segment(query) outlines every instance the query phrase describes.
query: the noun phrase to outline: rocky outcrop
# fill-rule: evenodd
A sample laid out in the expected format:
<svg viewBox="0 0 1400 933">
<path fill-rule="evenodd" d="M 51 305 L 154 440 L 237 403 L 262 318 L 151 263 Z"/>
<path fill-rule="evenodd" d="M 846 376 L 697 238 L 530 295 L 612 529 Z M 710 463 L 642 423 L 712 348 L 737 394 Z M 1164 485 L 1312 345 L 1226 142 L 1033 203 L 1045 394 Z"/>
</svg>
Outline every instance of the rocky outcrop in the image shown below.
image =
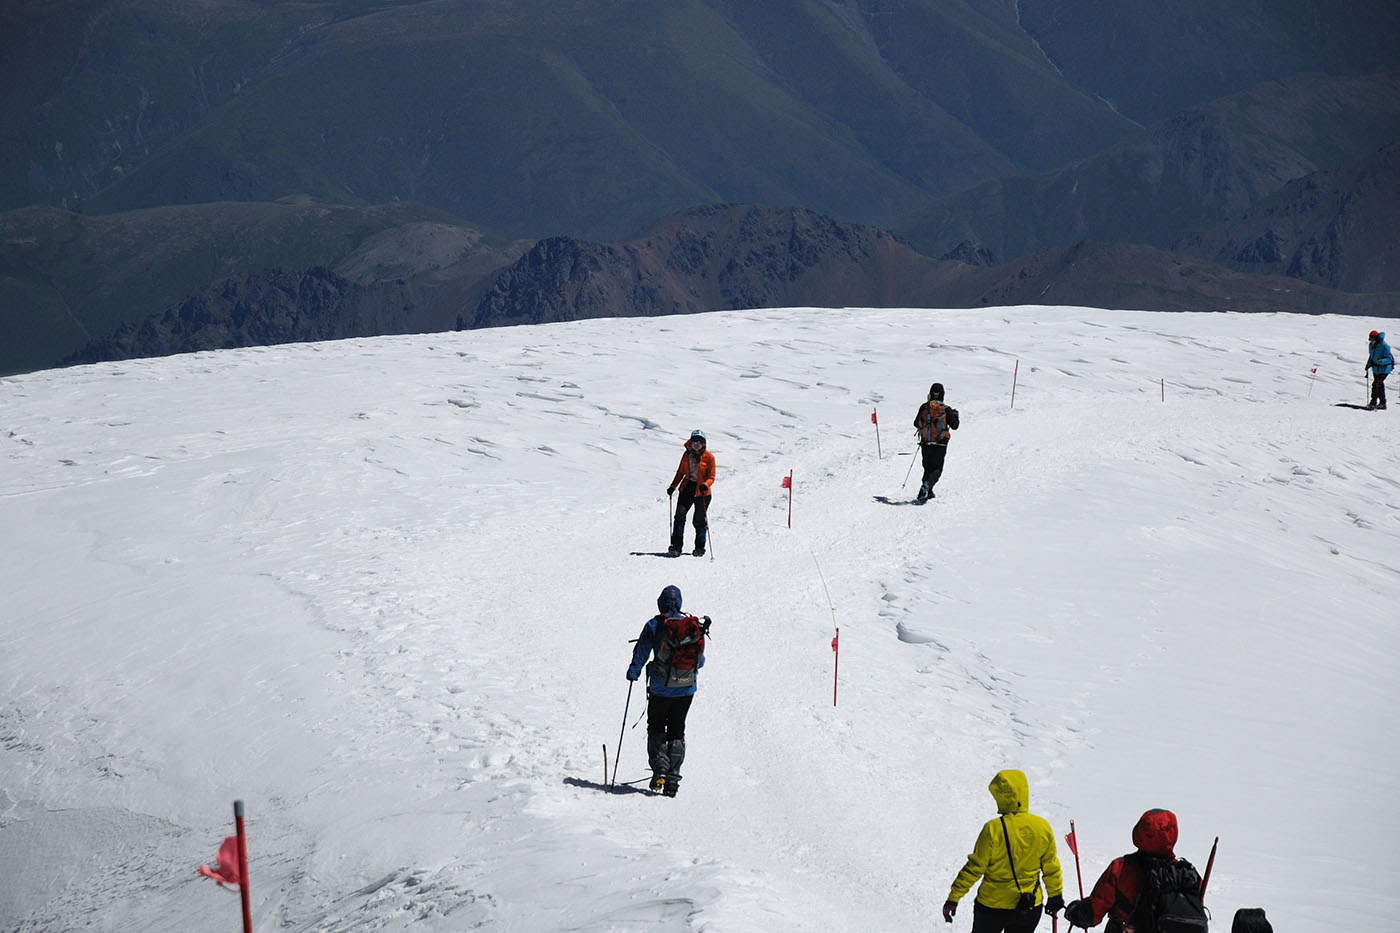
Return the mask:
<svg viewBox="0 0 1400 933">
<path fill-rule="evenodd" d="M 404 332 L 415 312 L 404 285 L 360 286 L 321 267 L 301 272 L 274 270 L 231 277 L 196 293 L 158 315 L 120 326 L 109 336 L 93 341 L 63 362 L 69 364 L 166 355 L 204 350 L 316 341 Z"/>
<path fill-rule="evenodd" d="M 1177 248 L 1242 271 L 1292 276 L 1317 285 L 1354 292 L 1400 291 L 1400 165 L 1400 141 L 1387 146 L 1351 170 L 1314 173 L 1289 184 L 1257 208 L 1201 234 L 1183 239 Z"/>
<path fill-rule="evenodd" d="M 463 325 L 477 327 L 576 319 L 585 317 L 671 314 L 730 309 L 793 306 L 899 306 L 930 293 L 951 274 L 949 269 L 925 256 L 885 230 L 837 221 L 809 210 L 707 205 L 674 215 L 630 239 L 615 244 L 597 244 L 561 237 L 543 240 L 499 276 Z"/>
</svg>

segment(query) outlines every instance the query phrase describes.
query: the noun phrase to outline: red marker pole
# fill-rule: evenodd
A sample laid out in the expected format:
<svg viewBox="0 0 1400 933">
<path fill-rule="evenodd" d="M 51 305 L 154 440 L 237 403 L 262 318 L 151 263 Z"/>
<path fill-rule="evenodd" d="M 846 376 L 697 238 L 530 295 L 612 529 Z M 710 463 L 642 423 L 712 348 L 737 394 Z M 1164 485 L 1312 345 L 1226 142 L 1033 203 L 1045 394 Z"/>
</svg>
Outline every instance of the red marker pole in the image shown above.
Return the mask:
<svg viewBox="0 0 1400 933">
<path fill-rule="evenodd" d="M 872 409 L 871 421 L 875 426 L 877 441 L 877 459 L 882 459 L 882 453 L 879 433 L 877 413 L 877 409 Z"/>
<path fill-rule="evenodd" d="M 241 902 L 244 933 L 252 933 L 252 927 L 247 862 L 246 839 L 244 825 L 244 805 L 242 800 L 234 800 L 234 808 L 237 842 L 237 851 L 240 886 L 239 884 Z"/>
<path fill-rule="evenodd" d="M 1013 387 L 1011 397 L 1011 408 L 1014 409 L 1014 402 L 1016 391 L 1019 367 L 1019 361 L 1017 358 L 1013 374 Z"/>
<path fill-rule="evenodd" d="M 787 528 L 791 528 L 792 507 L 793 491 L 792 493 L 793 479 L 793 474 L 791 470 L 787 478 L 785 478 L 784 485 L 789 490 L 789 506 L 787 524 Z"/>
<path fill-rule="evenodd" d="M 1075 858 L 1076 874 L 1078 883 L 1079 897 L 1083 900 L 1084 892 L 1077 842 L 1077 837 L 1073 820 L 1070 820 L 1070 832 L 1066 837 L 1066 841 Z"/>
<path fill-rule="evenodd" d="M 837 706 L 837 685 L 839 670 L 839 627 L 837 627 L 835 636 L 832 640 L 831 644 L 834 655 L 833 688 L 833 707 Z"/>
<path fill-rule="evenodd" d="M 1165 393 L 1164 376 L 1161 380 L 1161 399 L 1164 403 L 1165 399 Z"/>
</svg>

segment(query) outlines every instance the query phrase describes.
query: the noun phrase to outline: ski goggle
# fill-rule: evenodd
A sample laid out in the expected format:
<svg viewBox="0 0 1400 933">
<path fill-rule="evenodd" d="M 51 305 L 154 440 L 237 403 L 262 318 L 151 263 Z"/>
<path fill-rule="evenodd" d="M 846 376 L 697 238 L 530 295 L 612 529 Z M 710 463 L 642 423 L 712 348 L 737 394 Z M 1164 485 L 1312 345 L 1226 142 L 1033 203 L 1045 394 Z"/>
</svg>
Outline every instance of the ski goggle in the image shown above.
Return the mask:
<svg viewBox="0 0 1400 933">
<path fill-rule="evenodd" d="M 688 445 L 691 449 L 698 450 L 702 449 L 705 445 L 704 441 L 697 439 L 695 439 L 690 441 Z"/>
</svg>

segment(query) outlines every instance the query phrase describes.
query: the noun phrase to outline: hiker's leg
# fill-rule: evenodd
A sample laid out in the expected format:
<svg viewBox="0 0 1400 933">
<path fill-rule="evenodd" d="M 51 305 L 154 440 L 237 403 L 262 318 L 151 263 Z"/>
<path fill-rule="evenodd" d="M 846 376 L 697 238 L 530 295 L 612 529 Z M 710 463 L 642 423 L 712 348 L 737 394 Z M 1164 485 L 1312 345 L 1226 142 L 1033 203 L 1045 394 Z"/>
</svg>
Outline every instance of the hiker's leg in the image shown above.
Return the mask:
<svg viewBox="0 0 1400 933">
<path fill-rule="evenodd" d="M 695 500 L 694 492 L 695 488 L 694 484 L 687 482 L 682 484 L 679 494 L 674 518 L 670 545 L 672 550 L 679 551 L 683 546 L 684 531 L 687 514 Z"/>
<path fill-rule="evenodd" d="M 693 696 L 669 698 L 670 705 L 667 717 L 667 737 L 669 769 L 667 773 L 667 781 L 679 781 L 681 767 L 686 753 L 685 724 L 689 709 L 693 700 Z"/>
<path fill-rule="evenodd" d="M 669 698 L 652 695 L 648 700 L 647 719 L 647 746 L 649 765 L 654 775 L 666 775 L 670 768 L 670 763 L 667 754 L 667 718 L 670 712 L 667 703 Z"/>
<path fill-rule="evenodd" d="M 943 471 L 947 448 L 946 444 L 931 444 L 925 446 L 924 465 L 924 481 L 930 490 L 937 484 Z"/>
<path fill-rule="evenodd" d="M 696 549 L 702 553 L 707 543 L 708 521 L 707 514 L 712 496 L 699 496 L 694 498 L 694 510 L 693 523 L 695 530 Z"/>
</svg>

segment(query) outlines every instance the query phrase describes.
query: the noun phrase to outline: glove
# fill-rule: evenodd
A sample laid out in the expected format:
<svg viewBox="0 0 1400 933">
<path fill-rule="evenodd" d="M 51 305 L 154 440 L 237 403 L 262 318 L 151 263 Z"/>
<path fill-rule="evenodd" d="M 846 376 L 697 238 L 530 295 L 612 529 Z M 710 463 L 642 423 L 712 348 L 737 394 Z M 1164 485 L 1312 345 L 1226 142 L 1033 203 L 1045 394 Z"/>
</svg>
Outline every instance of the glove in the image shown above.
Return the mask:
<svg viewBox="0 0 1400 933">
<path fill-rule="evenodd" d="M 1044 908 L 1045 914 L 1053 916 L 1065 908 L 1065 904 L 1062 895 L 1056 895 L 1051 897 L 1045 902 Z"/>
<path fill-rule="evenodd" d="M 667 493 L 668 497 L 673 495 L 675 490 L 675 485 L 671 485 L 667 487 Z"/>
<path fill-rule="evenodd" d="M 948 900 L 943 906 L 942 912 L 945 922 L 952 923 L 958 905 L 956 901 Z"/>
<path fill-rule="evenodd" d="M 639 675 L 629 670 L 626 675 L 626 679 L 629 681 L 636 681 Z"/>
<path fill-rule="evenodd" d="M 1064 909 L 1064 917 L 1070 925 L 1082 927 L 1087 930 L 1093 926 L 1093 909 L 1092 904 L 1087 898 L 1071 902 Z"/>
</svg>

